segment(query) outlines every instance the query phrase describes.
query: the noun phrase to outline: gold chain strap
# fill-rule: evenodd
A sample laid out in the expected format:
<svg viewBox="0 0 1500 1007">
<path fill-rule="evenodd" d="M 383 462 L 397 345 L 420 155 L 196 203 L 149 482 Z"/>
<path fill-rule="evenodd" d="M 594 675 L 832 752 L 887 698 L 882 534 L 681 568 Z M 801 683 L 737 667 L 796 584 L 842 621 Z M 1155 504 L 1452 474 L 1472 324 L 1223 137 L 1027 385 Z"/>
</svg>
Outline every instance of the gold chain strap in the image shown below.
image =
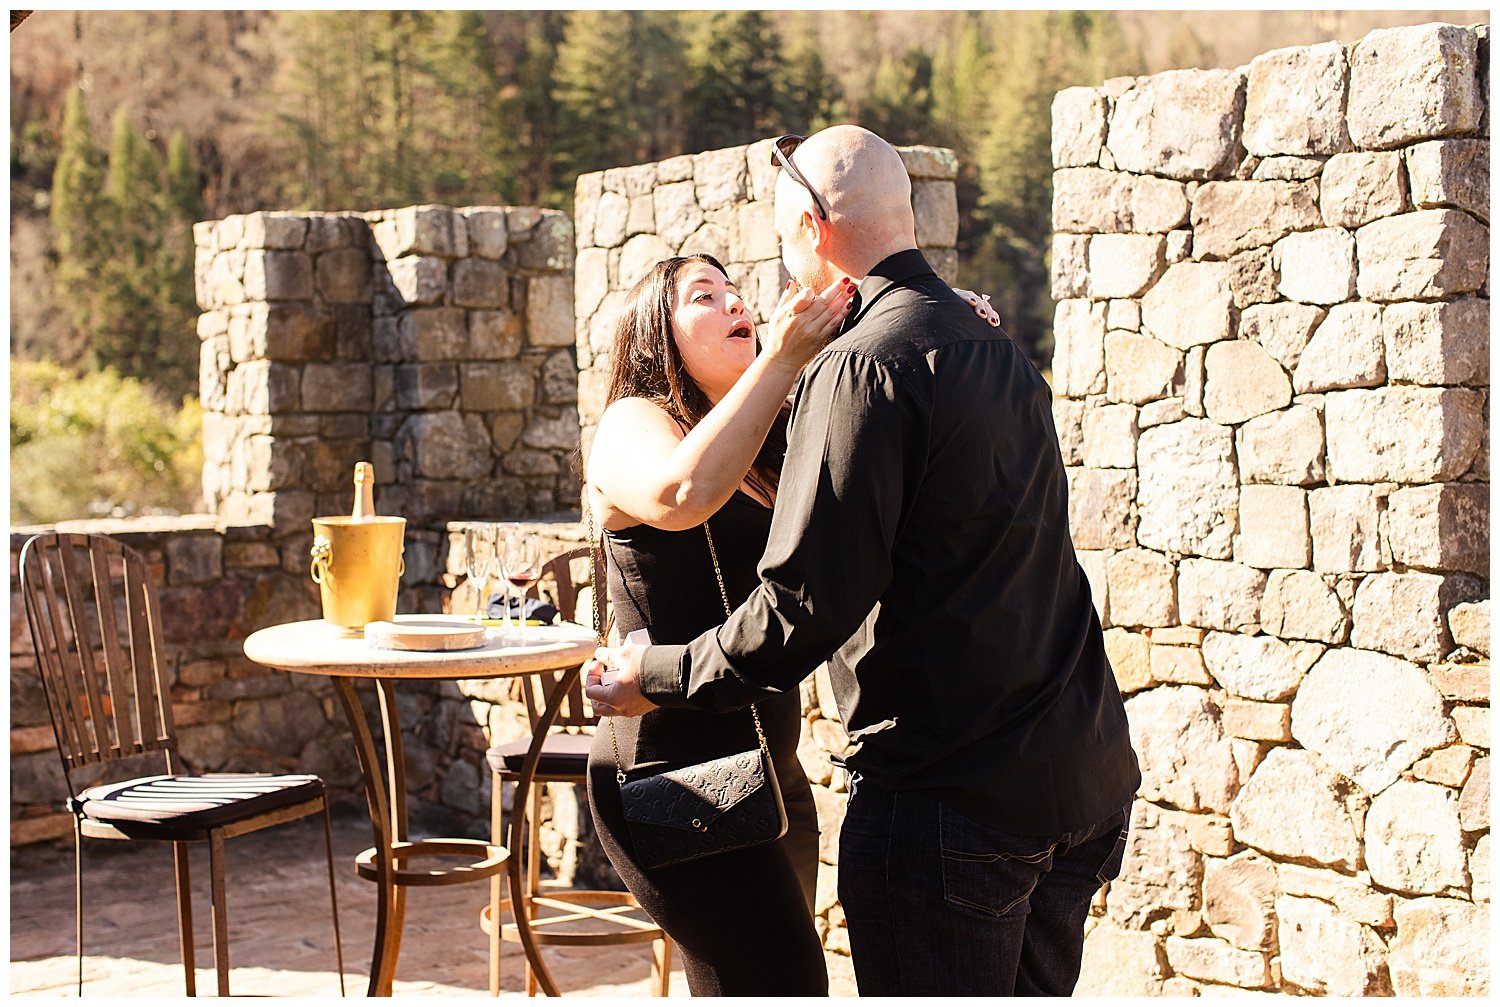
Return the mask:
<svg viewBox="0 0 1500 1007">
<path fill-rule="evenodd" d="M 728 598 L 712 535 L 705 520 L 703 527 L 708 544 L 721 597 L 726 613 L 726 618 L 732 617 L 732 611 Z M 770 755 L 758 713 L 753 703 L 750 708 L 754 720 L 758 743 L 768 759 Z"/>
<path fill-rule="evenodd" d="M 602 554 L 604 547 L 602 537 L 596 533 L 591 508 L 588 502 L 588 490 L 585 486 L 583 504 L 583 509 L 589 540 L 588 546 L 592 592 L 591 607 L 591 623 L 596 639 L 596 645 L 603 647 L 605 642 L 600 617 L 602 591 L 606 591 L 608 586 L 601 582 L 599 575 L 599 567 L 596 561 L 596 552 Z M 618 745 L 618 739 L 612 717 L 609 724 L 616 766 L 616 781 L 622 787 L 626 781 Z"/>
<path fill-rule="evenodd" d="M 593 597 L 591 607 L 591 621 L 598 646 L 604 646 L 604 640 L 599 618 L 601 590 L 607 590 L 607 586 L 600 582 L 596 560 L 596 549 L 601 554 L 604 548 L 602 536 L 596 534 L 592 513 L 585 488 L 583 508 L 589 540 L 589 557 Z M 712 535 L 706 520 L 703 525 L 718 586 L 727 617 L 733 614 L 728 598 Z M 613 718 L 608 719 L 616 767 L 616 782 L 622 787 L 627 781 L 619 748 Z M 752 703 L 750 709 L 754 722 L 759 747 L 769 760 L 770 756 L 768 745 L 756 707 Z"/>
</svg>

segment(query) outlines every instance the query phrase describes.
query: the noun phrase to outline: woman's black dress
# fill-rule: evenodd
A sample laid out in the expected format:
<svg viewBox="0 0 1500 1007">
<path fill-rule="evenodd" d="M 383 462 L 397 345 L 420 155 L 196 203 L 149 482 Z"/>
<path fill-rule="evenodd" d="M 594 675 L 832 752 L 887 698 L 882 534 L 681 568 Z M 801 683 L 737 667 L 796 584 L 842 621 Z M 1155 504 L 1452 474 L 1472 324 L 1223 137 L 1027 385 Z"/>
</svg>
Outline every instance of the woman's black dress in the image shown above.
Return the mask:
<svg viewBox="0 0 1500 1007">
<path fill-rule="evenodd" d="M 757 704 L 779 781 L 789 823 L 787 833 L 776 842 L 658 869 L 645 869 L 635 861 L 621 806 L 609 718 L 600 720 L 589 762 L 589 801 L 605 854 L 645 910 L 678 944 L 693 995 L 827 995 L 826 969 L 812 914 L 818 862 L 818 823 L 810 787 L 796 754 L 800 727 L 800 697 L 796 690 Z M 619 636 L 645 627 L 655 643 L 686 643 L 726 619 L 703 527 L 671 532 L 640 525 L 606 535 L 610 595 Z M 640 718 L 612 718 L 622 762 L 629 778 L 742 752 L 758 744 L 749 708 L 726 714 L 659 708 Z M 771 512 L 739 491 L 709 521 L 731 607 L 743 601 L 758 583 L 757 565 L 767 541 Z"/>
</svg>

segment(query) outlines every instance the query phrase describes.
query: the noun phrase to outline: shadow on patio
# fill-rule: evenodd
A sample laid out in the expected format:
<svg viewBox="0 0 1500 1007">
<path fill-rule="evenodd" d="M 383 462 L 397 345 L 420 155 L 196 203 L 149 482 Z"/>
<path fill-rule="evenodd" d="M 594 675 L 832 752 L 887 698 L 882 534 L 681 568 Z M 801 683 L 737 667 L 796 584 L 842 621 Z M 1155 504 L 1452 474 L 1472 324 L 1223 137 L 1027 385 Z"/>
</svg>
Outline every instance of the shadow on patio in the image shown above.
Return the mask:
<svg viewBox="0 0 1500 1007">
<path fill-rule="evenodd" d="M 232 989 L 236 995 L 325 996 L 338 994 L 320 823 L 315 817 L 226 843 Z M 183 980 L 178 946 L 170 851 L 165 844 L 115 844 L 96 842 L 85 845 L 85 995 L 182 996 Z M 75 975 L 71 843 L 65 840 L 11 851 L 11 995 L 74 995 Z M 478 885 L 416 889 L 408 894 L 405 929 L 394 994 L 487 995 L 487 942 L 476 921 L 489 889 Z M 375 887 L 354 875 L 352 857 L 371 842 L 368 821 L 359 815 L 335 815 L 334 838 L 348 993 L 364 996 L 373 934 Z M 649 990 L 650 950 L 645 948 L 547 949 L 547 962 L 565 995 L 645 996 Z M 200 992 L 214 990 L 206 850 L 193 850 L 196 951 Z M 519 994 L 524 983 L 520 948 L 507 944 L 502 951 L 502 993 Z M 855 989 L 848 957 L 828 955 L 834 995 L 852 995 Z M 671 995 L 689 995 L 679 960 L 674 959 Z"/>
<path fill-rule="evenodd" d="M 226 843 L 232 989 L 236 994 L 322 996 L 338 994 L 320 822 L 311 818 Z M 169 850 L 164 844 L 86 844 L 85 994 L 180 996 L 183 991 Z M 75 978 L 70 846 L 65 842 L 13 851 L 11 869 L 11 994 L 73 994 Z M 487 943 L 477 924 L 477 913 L 487 897 L 487 885 L 415 889 L 410 894 L 395 993 L 482 995 L 487 994 Z M 334 839 L 348 993 L 361 997 L 365 992 L 373 931 L 375 887 L 354 875 L 351 858 L 370 843 L 370 828 L 361 815 L 336 817 Z M 642 948 L 586 956 L 551 952 L 548 961 L 564 991 L 599 995 L 645 993 L 649 980 L 649 952 Z M 194 850 L 194 917 L 199 989 L 206 993 L 214 990 L 206 850 Z M 520 991 L 523 979 L 520 949 L 507 945 L 502 952 L 502 991 Z M 673 978 L 674 991 L 688 992 L 679 971 Z"/>
</svg>

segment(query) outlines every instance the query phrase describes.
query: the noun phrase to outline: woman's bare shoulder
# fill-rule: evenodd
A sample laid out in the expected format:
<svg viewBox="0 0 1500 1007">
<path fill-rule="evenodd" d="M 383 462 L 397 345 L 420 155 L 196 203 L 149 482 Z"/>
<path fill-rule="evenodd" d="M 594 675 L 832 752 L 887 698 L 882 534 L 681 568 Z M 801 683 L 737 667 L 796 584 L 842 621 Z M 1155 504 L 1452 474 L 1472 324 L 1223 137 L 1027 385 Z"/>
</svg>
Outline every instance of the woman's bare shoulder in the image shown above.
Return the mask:
<svg viewBox="0 0 1500 1007">
<path fill-rule="evenodd" d="M 609 432 L 638 433 L 644 430 L 666 430 L 681 435 L 680 427 L 668 412 L 659 404 L 643 397 L 627 397 L 616 400 L 606 408 L 599 421 L 598 434 Z"/>
<path fill-rule="evenodd" d="M 609 405 L 601 416 L 595 431 L 585 469 L 591 476 L 635 470 L 643 461 L 663 453 L 669 454 L 684 437 L 682 427 L 658 404 L 642 397 L 631 397 L 617 400 Z"/>
<path fill-rule="evenodd" d="M 653 413 L 668 416 L 666 410 L 658 403 L 642 396 L 628 396 L 616 400 L 607 406 L 601 418 L 614 415 L 631 415 L 645 413 Z"/>
<path fill-rule="evenodd" d="M 681 428 L 659 404 L 642 397 L 626 397 L 612 402 L 600 417 L 585 466 L 590 492 L 590 502 L 603 529 L 615 531 L 642 523 L 640 519 L 620 508 L 614 497 L 617 492 L 626 496 L 637 489 L 639 475 L 650 459 L 670 453 L 683 436 Z"/>
</svg>

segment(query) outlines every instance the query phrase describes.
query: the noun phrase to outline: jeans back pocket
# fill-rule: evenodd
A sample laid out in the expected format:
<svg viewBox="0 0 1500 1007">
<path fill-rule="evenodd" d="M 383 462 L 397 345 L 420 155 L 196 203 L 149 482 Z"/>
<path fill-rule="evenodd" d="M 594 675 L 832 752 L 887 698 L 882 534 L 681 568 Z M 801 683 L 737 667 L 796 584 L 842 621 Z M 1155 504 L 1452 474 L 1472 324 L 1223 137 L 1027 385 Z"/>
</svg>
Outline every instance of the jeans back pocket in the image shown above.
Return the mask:
<svg viewBox="0 0 1500 1007">
<path fill-rule="evenodd" d="M 1029 897 L 1049 867 L 1058 840 L 1051 837 L 1020 836 L 979 823 L 941 804 L 939 810 L 939 841 L 945 901 L 988 917 L 1004 917 Z"/>
</svg>

